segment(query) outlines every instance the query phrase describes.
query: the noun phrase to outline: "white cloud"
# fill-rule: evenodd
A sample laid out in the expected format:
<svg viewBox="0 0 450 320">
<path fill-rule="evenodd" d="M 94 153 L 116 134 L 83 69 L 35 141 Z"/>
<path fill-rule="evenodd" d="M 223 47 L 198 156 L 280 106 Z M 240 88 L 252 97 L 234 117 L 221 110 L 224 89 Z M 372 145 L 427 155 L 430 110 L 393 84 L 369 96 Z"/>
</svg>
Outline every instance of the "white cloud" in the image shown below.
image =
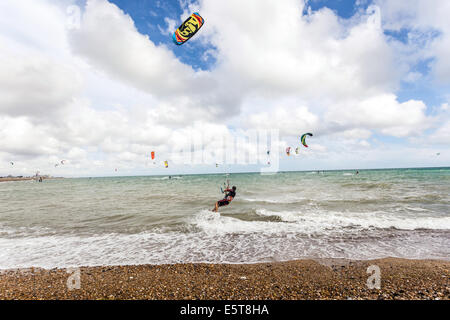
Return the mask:
<svg viewBox="0 0 450 320">
<path fill-rule="evenodd" d="M 448 52 L 450 52 L 450 25 L 447 20 L 450 14 L 450 2 L 446 0 L 422 0 L 400 1 L 376 0 L 377 4 L 381 7 L 383 15 L 383 22 L 386 28 L 394 30 L 409 29 L 411 45 L 414 46 L 416 41 L 421 41 L 422 46 L 425 44 L 427 50 L 423 52 L 423 58 L 434 58 L 433 71 L 439 81 L 450 83 L 450 62 L 448 58 Z M 425 37 L 425 43 L 423 42 Z"/>
<path fill-rule="evenodd" d="M 429 140 L 434 144 L 439 143 L 437 144 L 442 144 L 448 147 L 450 144 L 450 120 L 447 120 L 447 121 L 443 123 L 441 127 L 437 129 L 434 133 L 430 135 Z"/>
<path fill-rule="evenodd" d="M 442 145 L 447 147 L 450 146 L 450 108 L 448 103 L 443 103 L 438 109 L 436 114 L 436 118 L 440 120 L 436 126 L 435 124 L 435 129 L 429 136 L 423 137 L 419 143 L 429 143 Z"/>
<path fill-rule="evenodd" d="M 362 129 L 366 129 L 379 130 L 382 134 L 398 137 L 405 137 L 411 135 L 417 135 L 430 126 L 430 121 L 425 114 L 426 106 L 422 101 L 411 100 L 401 103 L 397 101 L 395 95 L 391 94 L 377 95 L 361 101 L 348 101 L 342 104 L 338 104 L 327 112 L 326 119 L 331 123 L 336 123 L 344 128 L 349 127 L 354 127 Z"/>
<path fill-rule="evenodd" d="M 58 147 L 58 142 L 49 132 L 48 128 L 35 126 L 30 121 L 23 117 L 16 118 L 4 117 L 0 117 L 0 139 L 2 152 L 7 152 L 13 155 L 22 157 L 23 156 L 35 156 L 43 154 L 54 153 Z"/>
<path fill-rule="evenodd" d="M 409 72 L 403 79 L 403 81 L 411 83 L 413 83 L 420 79 L 422 76 L 423 75 L 419 72 Z"/>
<path fill-rule="evenodd" d="M 244 5 L 239 1 L 218 2 L 205 0 L 200 2 L 202 14 L 208 18 L 201 36 L 208 37 L 217 48 L 219 63 L 217 72 L 223 72 L 235 77 L 234 81 L 246 86 L 250 90 L 259 90 L 258 93 L 267 95 L 293 92 L 314 98 L 321 95 L 326 95 L 336 97 L 372 94 L 393 86 L 398 75 L 393 65 L 392 53 L 384 38 L 382 30 L 378 27 L 376 13 L 371 11 L 361 16 L 354 24 L 346 25 L 329 9 L 324 9 L 306 16 L 301 15 L 304 7 L 301 1 L 288 0 L 281 4 L 271 1 L 246 1 Z"/>
<path fill-rule="evenodd" d="M 318 117 L 309 111 L 307 107 L 295 107 L 289 108 L 281 106 L 277 106 L 269 112 L 254 113 L 249 115 L 246 124 L 252 128 L 269 130 L 272 129 L 279 129 L 281 135 L 293 136 L 297 136 L 302 133 L 311 131 L 318 126 L 319 122 Z"/>
<path fill-rule="evenodd" d="M 164 19 L 166 25 L 165 29 L 158 25 L 158 29 L 160 30 L 161 34 L 168 36 L 171 36 L 176 28 L 177 28 L 176 21 L 173 19 L 166 17 Z"/>
<path fill-rule="evenodd" d="M 157 46 L 147 37 L 138 32 L 132 19 L 121 11 L 118 7 L 103 0 L 89 0 L 87 4 L 85 11 L 82 17 L 80 28 L 72 30 L 71 35 L 72 50 L 86 59 L 95 67 L 105 71 L 113 77 L 129 83 L 134 86 L 151 94 L 159 96 L 168 96 L 176 94 L 185 94 L 189 92 L 198 92 L 198 83 L 207 88 L 211 85 L 203 79 L 208 74 L 204 72 L 195 72 L 191 67 L 180 62 L 170 50 L 164 46 Z"/>
<path fill-rule="evenodd" d="M 367 139 L 371 137 L 372 135 L 372 131 L 365 129 L 349 129 L 351 130 L 346 130 L 340 133 L 339 135 L 342 137 L 346 139 Z"/>
<path fill-rule="evenodd" d="M 6 114 L 17 116 L 28 115 L 36 118 L 49 117 L 51 114 L 64 108 L 73 101 L 74 97 L 80 94 L 81 86 L 81 80 L 75 71 L 64 64 L 58 63 L 44 57 L 16 57 L 13 53 L 5 54 L 6 50 L 5 47 L 0 56 L 0 63 L 2 66 L 0 69 L 0 112 Z M 0 42 L 0 48 L 3 47 Z"/>
</svg>

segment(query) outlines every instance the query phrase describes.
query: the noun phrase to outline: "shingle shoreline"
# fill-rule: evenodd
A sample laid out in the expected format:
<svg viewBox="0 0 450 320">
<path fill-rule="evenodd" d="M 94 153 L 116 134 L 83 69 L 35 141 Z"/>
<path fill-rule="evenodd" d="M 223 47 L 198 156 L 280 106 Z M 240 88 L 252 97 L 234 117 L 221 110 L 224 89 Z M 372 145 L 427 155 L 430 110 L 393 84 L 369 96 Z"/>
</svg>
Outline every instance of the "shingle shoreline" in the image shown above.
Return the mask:
<svg viewBox="0 0 450 320">
<path fill-rule="evenodd" d="M 450 285 L 449 281 L 450 261 L 434 260 L 413 260 L 393 258 L 375 260 L 362 261 L 335 259 L 311 260 L 301 260 L 282 262 L 250 264 L 207 264 L 203 263 L 185 264 L 79 267 L 79 283 L 74 278 L 74 270 L 54 269 L 50 270 L 35 268 L 0 271 L 0 299 L 182 299 L 270 300 L 287 299 L 433 299 L 450 300 Z M 368 288 L 368 278 L 372 275 L 366 271 L 370 265 L 378 265 L 380 272 L 380 289 Z"/>
</svg>

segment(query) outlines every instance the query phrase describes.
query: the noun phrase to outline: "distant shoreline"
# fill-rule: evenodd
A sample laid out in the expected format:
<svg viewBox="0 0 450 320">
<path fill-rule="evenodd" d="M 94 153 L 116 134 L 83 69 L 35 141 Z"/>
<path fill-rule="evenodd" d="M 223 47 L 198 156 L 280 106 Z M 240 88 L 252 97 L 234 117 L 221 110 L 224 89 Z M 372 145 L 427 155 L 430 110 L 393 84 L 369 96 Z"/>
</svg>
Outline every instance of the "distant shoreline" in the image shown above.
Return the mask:
<svg viewBox="0 0 450 320">
<path fill-rule="evenodd" d="M 427 299 L 450 300 L 450 288 L 449 279 L 450 262 L 439 260 L 414 260 L 395 258 L 385 258 L 373 260 L 352 260 L 336 259 L 302 260 L 268 263 L 246 264 L 218 264 L 198 263 L 159 265 L 139 265 L 83 267 L 79 268 L 79 289 L 67 289 L 69 278 L 74 271 L 61 268 L 47 269 L 33 268 L 9 270 L 0 270 L 0 299 L 124 299 L 177 299 L 258 300 L 303 299 L 384 299 L 388 300 L 401 299 L 409 299 L 422 300 Z M 368 280 L 373 274 L 367 271 L 369 266 L 377 266 L 380 271 L 380 289 L 368 288 Z"/>
<path fill-rule="evenodd" d="M 38 180 L 38 178 L 34 177 L 0 177 L 0 182 L 4 182 L 19 181 L 25 181 L 34 180 Z M 64 179 L 61 177 L 42 177 L 43 180 L 54 179 Z"/>
<path fill-rule="evenodd" d="M 98 176 L 73 176 L 67 177 L 74 179 L 82 179 L 105 178 L 129 178 L 152 177 L 179 176 L 204 176 L 225 175 L 254 174 L 261 174 L 261 171 L 241 171 L 239 172 L 216 172 L 194 173 L 173 173 L 159 174 L 137 175 L 120 175 Z M 396 170 L 427 170 L 446 169 L 450 169 L 450 166 L 440 166 L 436 167 L 409 167 L 399 168 L 395 167 L 379 168 L 370 168 L 326 169 L 297 170 L 277 171 L 276 174 L 295 173 L 321 172 L 325 173 L 332 172 L 337 172 L 350 171 L 362 173 L 365 171 L 373 171 Z M 21 178 L 15 177 L 0 177 L 0 182 L 17 181 L 24 181 L 37 179 L 34 177 L 25 177 Z M 67 179 L 64 177 L 45 177 L 41 176 L 45 179 Z"/>
<path fill-rule="evenodd" d="M 226 175 L 255 174 L 261 174 L 261 171 L 240 171 L 238 172 L 215 172 L 193 173 L 184 173 L 174 172 L 162 174 L 148 174 L 144 175 L 140 174 L 136 175 L 122 175 L 114 174 L 116 175 L 94 176 L 71 176 L 67 178 L 76 179 L 83 179 L 106 178 L 132 178 L 149 177 L 182 176 L 207 176 Z M 300 170 L 283 170 L 275 172 L 275 174 L 297 173 L 320 172 L 326 173 L 351 171 L 354 172 L 359 171 L 359 173 L 363 173 L 365 171 L 374 171 L 397 170 L 425 170 L 450 169 L 450 166 L 440 166 L 436 167 L 409 167 L 399 168 L 395 167 L 381 168 L 363 168 L 331 169 L 322 169 Z M 270 176 L 273 173 L 269 173 Z"/>
<path fill-rule="evenodd" d="M 2 177 L 1 179 L 0 177 L 0 182 L 18 181 L 37 180 L 36 179 L 36 177 L 24 177 L 20 178 L 16 177 Z"/>
</svg>

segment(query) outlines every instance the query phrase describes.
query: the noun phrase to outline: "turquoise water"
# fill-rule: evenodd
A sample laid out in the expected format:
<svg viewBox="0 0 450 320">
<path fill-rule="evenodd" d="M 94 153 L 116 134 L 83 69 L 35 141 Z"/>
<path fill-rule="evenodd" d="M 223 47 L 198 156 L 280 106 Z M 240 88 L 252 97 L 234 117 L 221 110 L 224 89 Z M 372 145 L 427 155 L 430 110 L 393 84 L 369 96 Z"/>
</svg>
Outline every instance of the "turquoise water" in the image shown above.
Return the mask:
<svg viewBox="0 0 450 320">
<path fill-rule="evenodd" d="M 34 266 L 47 268 L 72 266 L 191 262 L 219 262 L 244 263 L 311 258 L 341 258 L 364 259 L 392 256 L 410 258 L 450 259 L 450 168 L 427 169 L 362 170 L 357 176 L 354 171 L 290 172 L 267 175 L 257 173 L 239 174 L 199 175 L 168 177 L 123 177 L 46 180 L 42 183 L 30 181 L 0 183 L 0 268 L 9 268 Z M 232 204 L 216 213 L 211 212 L 214 202 L 222 197 L 220 188 L 227 178 L 237 188 L 237 195 Z"/>
</svg>

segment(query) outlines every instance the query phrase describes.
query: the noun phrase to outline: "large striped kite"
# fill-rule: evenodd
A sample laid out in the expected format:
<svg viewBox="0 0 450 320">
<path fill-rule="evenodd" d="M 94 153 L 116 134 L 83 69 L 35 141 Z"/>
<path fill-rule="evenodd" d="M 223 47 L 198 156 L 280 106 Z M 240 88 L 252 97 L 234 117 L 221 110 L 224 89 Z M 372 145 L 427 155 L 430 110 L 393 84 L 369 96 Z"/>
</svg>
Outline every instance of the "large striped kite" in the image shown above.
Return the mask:
<svg viewBox="0 0 450 320">
<path fill-rule="evenodd" d="M 197 33 L 197 31 L 201 28 L 204 23 L 204 19 L 198 14 L 200 13 L 195 12 L 185 21 L 184 21 L 174 33 L 172 38 L 175 43 L 175 44 L 180 45 L 184 43 Z"/>
</svg>

